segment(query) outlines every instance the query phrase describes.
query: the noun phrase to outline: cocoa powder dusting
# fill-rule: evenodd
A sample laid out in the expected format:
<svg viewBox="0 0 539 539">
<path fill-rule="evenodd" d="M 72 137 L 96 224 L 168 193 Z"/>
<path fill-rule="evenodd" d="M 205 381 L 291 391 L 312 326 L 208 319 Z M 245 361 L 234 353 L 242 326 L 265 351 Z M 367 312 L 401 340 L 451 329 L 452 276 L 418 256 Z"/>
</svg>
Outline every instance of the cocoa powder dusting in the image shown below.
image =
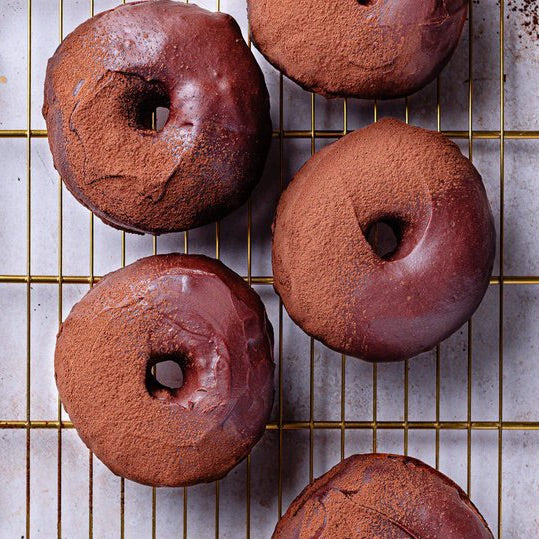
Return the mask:
<svg viewBox="0 0 539 539">
<path fill-rule="evenodd" d="M 350 456 L 310 485 L 296 498 L 278 524 L 272 539 L 310 539 L 315 537 L 321 539 L 370 539 L 374 538 L 395 539 L 493 539 L 492 534 L 483 518 L 463 491 L 448 478 L 417 459 L 394 455 L 373 454 Z"/>
<path fill-rule="evenodd" d="M 432 81 L 450 58 L 458 42 L 467 13 L 467 0 L 380 0 L 365 2 L 350 0 L 331 2 L 324 0 L 247 0 L 251 33 L 254 43 L 270 62 L 303 87 L 329 97 L 340 96 L 352 96 L 366 98 L 391 98 L 410 94 Z"/>
<path fill-rule="evenodd" d="M 153 0 L 148 2 L 128 4 L 103 13 L 85 22 L 64 40 L 49 62 L 45 86 L 44 114 L 49 132 L 49 141 L 55 164 L 65 183 L 78 200 L 110 225 L 134 232 L 161 233 L 188 229 L 220 218 L 244 202 L 261 175 L 271 137 L 268 94 L 260 68 L 242 38 L 238 26 L 230 16 L 167 0 Z M 158 106 L 170 107 L 169 119 L 161 131 L 151 129 L 151 111 Z"/>
<path fill-rule="evenodd" d="M 456 146 L 442 135 L 386 119 L 349 135 L 314 155 L 297 174 L 281 197 L 275 218 L 272 255 L 275 288 L 291 317 L 308 333 L 338 351 L 369 360 L 395 360 L 410 357 L 432 347 L 459 327 L 477 307 L 488 285 L 495 251 L 495 233 L 491 211 L 480 176 Z M 371 225 L 385 219 L 400 223 L 402 237 L 396 251 L 389 260 L 378 258 L 365 237 Z"/>
<path fill-rule="evenodd" d="M 81 438 L 100 460 L 116 474 L 141 483 L 156 486 L 182 486 L 219 479 L 245 457 L 264 432 L 273 403 L 273 332 L 260 299 L 241 278 L 219 262 L 205 257 L 174 254 L 148 257 L 104 277 L 72 310 L 60 329 L 55 354 L 55 375 L 62 402 Z M 183 374 L 183 386 L 174 390 L 153 386 L 148 373 L 157 360 L 164 357 L 180 358 Z"/>
</svg>

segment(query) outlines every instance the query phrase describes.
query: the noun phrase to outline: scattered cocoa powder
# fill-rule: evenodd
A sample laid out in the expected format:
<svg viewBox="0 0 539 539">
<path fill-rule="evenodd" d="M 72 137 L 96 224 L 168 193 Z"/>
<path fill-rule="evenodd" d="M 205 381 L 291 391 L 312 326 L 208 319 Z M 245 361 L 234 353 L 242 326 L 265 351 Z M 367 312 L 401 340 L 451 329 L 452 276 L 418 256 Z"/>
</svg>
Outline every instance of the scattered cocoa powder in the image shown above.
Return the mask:
<svg viewBox="0 0 539 539">
<path fill-rule="evenodd" d="M 512 20 L 516 15 L 519 19 L 518 23 L 521 29 L 517 37 L 521 40 L 527 35 L 535 40 L 539 40 L 539 3 L 535 0 L 506 0 L 504 5 L 507 20 Z M 481 5 L 481 0 L 473 0 L 474 5 Z M 500 7 L 500 1 L 496 0 L 496 5 Z M 524 48 L 528 48 L 528 45 L 524 45 Z"/>
<path fill-rule="evenodd" d="M 507 11 L 511 12 L 506 16 L 509 18 L 511 13 L 514 14 L 519 14 L 522 18 L 522 29 L 528 36 L 539 40 L 539 3 L 535 0 L 507 0 Z M 522 39 L 522 33 L 518 37 Z"/>
</svg>

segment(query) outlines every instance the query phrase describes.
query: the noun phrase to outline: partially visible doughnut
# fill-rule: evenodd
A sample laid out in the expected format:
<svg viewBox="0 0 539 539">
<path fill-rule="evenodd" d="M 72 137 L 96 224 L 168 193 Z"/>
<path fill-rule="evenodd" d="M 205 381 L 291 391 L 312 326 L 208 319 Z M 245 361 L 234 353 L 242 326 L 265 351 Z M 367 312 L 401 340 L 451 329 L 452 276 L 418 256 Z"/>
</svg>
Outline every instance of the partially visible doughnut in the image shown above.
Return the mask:
<svg viewBox="0 0 539 539">
<path fill-rule="evenodd" d="M 484 519 L 463 490 L 447 477 L 417 459 L 397 455 L 379 454 L 366 454 L 349 457 L 312 483 L 293 501 L 288 510 L 279 522 L 273 535 L 273 539 L 415 539 L 494 539 Z"/>
<path fill-rule="evenodd" d="M 348 96 L 367 98 L 392 98 L 411 94 L 432 81 L 447 63 L 457 45 L 467 14 L 468 0 L 338 0 L 248 0 L 248 10 L 252 39 L 264 56 L 275 66 L 303 87 L 329 97 Z"/>
</svg>

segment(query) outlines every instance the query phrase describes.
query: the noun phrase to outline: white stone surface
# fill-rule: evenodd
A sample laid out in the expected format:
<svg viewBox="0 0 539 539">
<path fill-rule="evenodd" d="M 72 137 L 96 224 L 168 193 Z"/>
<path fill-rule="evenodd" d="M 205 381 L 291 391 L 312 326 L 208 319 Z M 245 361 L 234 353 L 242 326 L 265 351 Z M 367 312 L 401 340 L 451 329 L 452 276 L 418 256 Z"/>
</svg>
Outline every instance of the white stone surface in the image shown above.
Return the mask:
<svg viewBox="0 0 539 539">
<path fill-rule="evenodd" d="M 59 508 L 62 536 L 71 539 L 89 536 L 89 454 L 74 430 L 63 430 L 59 446 L 57 430 L 35 429 L 30 438 L 30 531 L 32 537 L 56 537 Z M 440 420 L 465 421 L 468 413 L 467 394 L 471 383 L 471 416 L 473 421 L 497 421 L 499 409 L 499 343 L 500 301 L 499 286 L 491 286 L 469 329 L 467 324 L 441 346 Z M 506 284 L 503 295 L 503 415 L 507 421 L 538 421 L 539 358 L 538 286 Z M 538 197 L 538 141 L 508 140 L 505 144 L 505 237 L 503 269 L 507 275 L 526 276 L 539 274 Z M 502 441 L 502 529 L 504 538 L 537 537 L 539 496 L 538 432 L 506 431 Z M 472 431 L 469 463 L 466 430 L 440 432 L 439 467 L 466 489 L 469 465 L 471 495 L 497 535 L 498 507 L 498 431 Z M 25 284 L 0 284 L 0 420 L 24 420 L 26 416 L 27 310 Z M 0 200 L 0 274 L 25 275 L 27 262 L 27 140 L 0 138 L 2 196 Z M 522 31 L 522 15 L 505 8 L 505 128 L 539 130 L 539 44 Z M 30 292 L 30 415 L 32 420 L 57 420 L 58 408 L 53 373 L 54 338 L 58 327 L 58 285 L 33 283 Z M 500 118 L 499 2 L 492 0 L 473 1 L 472 96 L 473 128 L 479 130 L 499 130 Z M 27 129 L 27 0 L 0 0 L 0 78 L 0 129 Z M 31 273 L 55 276 L 58 272 L 58 180 L 45 138 L 31 141 Z M 26 537 L 26 430 L 0 428 L 0 537 Z M 158 489 L 156 496 L 156 537 L 164 538 L 186 535 L 195 539 L 215 536 L 215 484 L 187 488 L 187 522 L 183 521 L 184 489 Z M 255 448 L 251 457 L 250 513 L 251 538 L 269 538 L 278 516 L 279 433 L 271 429 Z M 310 417 L 310 340 L 283 312 L 283 420 L 308 421 Z M 280 172 L 279 141 L 274 140 L 264 177 L 252 196 L 252 275 L 271 275 L 271 224 L 279 193 Z M 59 42 L 58 1 L 32 0 L 32 63 L 30 119 L 33 130 L 46 127 L 40 113 L 46 61 Z M 469 30 L 467 26 L 456 54 L 440 78 L 441 125 L 446 130 L 468 130 Z M 65 275 L 88 275 L 90 268 L 89 213 L 63 188 L 63 243 L 62 270 Z M 341 420 L 341 356 L 316 343 L 314 347 L 314 421 Z M 118 537 L 120 532 L 120 481 L 94 457 L 91 516 L 94 538 Z M 282 507 L 283 511 L 309 480 L 309 429 L 284 431 L 282 453 Z M 431 351 L 409 362 L 409 421 L 436 420 L 436 353 Z M 219 536 L 233 538 L 245 536 L 247 467 L 245 461 L 220 482 Z M 345 370 L 345 419 L 352 421 L 373 420 L 373 366 L 348 358 Z M 378 365 L 376 419 L 401 422 L 404 418 L 404 364 Z M 221 258 L 240 274 L 247 274 L 247 210 L 245 206 L 221 222 Z M 152 489 L 125 481 L 125 537 L 150 537 L 152 532 Z M 472 157 L 484 180 L 500 232 L 500 140 L 474 140 Z M 97 276 L 120 267 L 121 233 L 94 220 L 94 271 Z M 285 78 L 283 86 L 284 129 L 311 130 L 311 96 Z M 313 474 L 320 475 L 340 460 L 341 431 L 325 429 L 313 433 Z M 411 123 L 431 128 L 437 127 L 435 82 L 408 100 Z M 285 139 L 282 169 L 285 184 L 310 155 L 310 139 Z M 315 97 L 315 128 L 341 130 L 343 126 L 343 102 Z M 408 452 L 434 465 L 436 461 L 436 436 L 433 430 L 409 430 Z M 189 232 L 189 252 L 215 255 L 215 228 L 214 224 Z M 90 0 L 64 0 L 64 34 L 90 16 Z M 350 429 L 345 432 L 345 455 L 373 450 L 372 430 Z M 372 101 L 348 100 L 348 128 L 366 126 L 374 117 Z M 279 128 L 279 74 L 255 51 L 264 71 L 272 99 L 273 128 Z M 128 263 L 152 252 L 152 237 L 127 235 L 126 258 Z M 403 430 L 377 430 L 377 450 L 403 452 Z M 270 286 L 257 285 L 277 334 L 280 304 Z M 88 287 L 64 284 L 61 315 L 62 319 Z M 221 0 L 221 8 L 235 16 L 246 34 L 245 0 Z M 183 251 L 184 234 L 173 234 L 158 239 L 158 252 Z M 405 100 L 378 103 L 378 115 L 405 118 Z M 116 0 L 95 0 L 95 12 L 115 6 Z M 215 10 L 217 0 L 204 0 L 198 4 Z M 468 154 L 468 141 L 460 140 L 461 149 Z M 332 141 L 316 140 L 317 150 Z M 469 354 L 472 360 L 470 382 L 467 375 Z M 277 398 L 272 419 L 278 420 Z M 494 273 L 499 273 L 499 251 Z"/>
</svg>

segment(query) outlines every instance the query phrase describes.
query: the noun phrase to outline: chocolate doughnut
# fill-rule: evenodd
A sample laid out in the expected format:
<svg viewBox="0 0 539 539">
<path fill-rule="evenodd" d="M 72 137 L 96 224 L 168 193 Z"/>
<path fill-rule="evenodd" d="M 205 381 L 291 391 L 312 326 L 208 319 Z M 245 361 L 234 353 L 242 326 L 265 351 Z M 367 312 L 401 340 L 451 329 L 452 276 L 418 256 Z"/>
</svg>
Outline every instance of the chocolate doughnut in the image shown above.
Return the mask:
<svg viewBox="0 0 539 539">
<path fill-rule="evenodd" d="M 293 501 L 288 510 L 279 522 L 273 535 L 273 539 L 305 539 L 309 538 L 332 539 L 370 539 L 374 538 L 395 539 L 494 539 L 484 519 L 463 490 L 447 477 L 419 460 L 404 456 L 381 454 L 368 454 L 349 457 L 311 484 Z"/>
<path fill-rule="evenodd" d="M 58 334 L 55 356 L 55 375 L 62 402 L 81 438 L 100 460 L 116 474 L 144 484 L 156 486 L 182 486 L 219 479 L 245 457 L 264 432 L 273 402 L 273 333 L 260 298 L 240 277 L 219 262 L 205 257 L 174 254 L 148 257 L 104 277 L 72 310 Z M 183 386 L 174 389 L 161 385 L 152 373 L 152 366 L 165 361 L 175 361 L 183 371 Z"/>
<path fill-rule="evenodd" d="M 387 119 L 348 135 L 314 155 L 296 175 L 280 200 L 274 224 L 272 256 L 275 288 L 291 317 L 308 333 L 336 350 L 371 361 L 388 361 L 408 358 L 430 349 L 458 329 L 474 313 L 488 286 L 495 253 L 495 228 L 488 200 L 479 174 L 454 143 L 438 133 L 410 126 L 393 119 Z M 381 258 L 368 241 L 371 231 L 382 223 L 394 230 L 397 247 Z"/>
<path fill-rule="evenodd" d="M 324 0 L 248 0 L 248 14 L 253 41 L 268 61 L 307 90 L 312 90 L 328 97 L 347 96 L 366 98 L 393 98 L 411 94 L 432 81 L 444 67 L 456 48 L 467 14 L 468 0 L 340 0 L 336 2 Z"/>
<path fill-rule="evenodd" d="M 132 232 L 162 233 L 189 229 L 221 218 L 244 202 L 261 175 L 271 138 L 268 94 L 262 73 L 233 18 L 223 13 L 211 13 L 196 6 L 165 0 L 128 3 L 91 18 L 66 37 L 48 63 L 43 111 L 55 166 L 67 187 L 79 201 L 110 225 Z M 170 107 L 169 117 L 161 131 L 152 130 L 152 112 L 157 107 Z"/>
</svg>

